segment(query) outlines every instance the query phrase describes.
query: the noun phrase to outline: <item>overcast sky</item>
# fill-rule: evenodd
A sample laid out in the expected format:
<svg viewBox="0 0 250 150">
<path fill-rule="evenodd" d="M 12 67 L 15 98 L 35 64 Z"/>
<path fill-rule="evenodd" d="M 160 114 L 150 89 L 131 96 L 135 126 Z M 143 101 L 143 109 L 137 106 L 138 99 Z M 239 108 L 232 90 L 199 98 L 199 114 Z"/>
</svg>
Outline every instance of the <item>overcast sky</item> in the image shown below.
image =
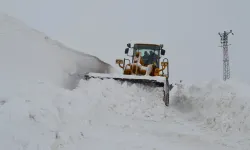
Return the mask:
<svg viewBox="0 0 250 150">
<path fill-rule="evenodd" d="M 20 0 L 0 0 L 0 11 L 7 13 L 21 20 L 31 27 L 43 32 L 55 39 L 60 41 L 71 47 L 97 56 L 110 64 L 115 65 L 115 59 L 124 57 L 124 50 L 128 42 L 140 42 L 164 44 L 166 51 L 166 55 L 169 59 L 170 63 L 170 79 L 175 80 L 182 79 L 187 82 L 200 81 L 204 81 L 214 79 L 222 79 L 222 51 L 220 47 L 220 39 L 218 32 L 232 29 L 235 35 L 229 37 L 229 42 L 232 44 L 229 49 L 229 53 L 231 69 L 231 77 L 249 81 L 250 72 L 248 68 L 249 63 L 248 34 L 250 34 L 250 21 L 249 17 L 250 11 L 249 7 L 250 5 L 250 0 L 147 0 L 88 0 Z"/>
</svg>

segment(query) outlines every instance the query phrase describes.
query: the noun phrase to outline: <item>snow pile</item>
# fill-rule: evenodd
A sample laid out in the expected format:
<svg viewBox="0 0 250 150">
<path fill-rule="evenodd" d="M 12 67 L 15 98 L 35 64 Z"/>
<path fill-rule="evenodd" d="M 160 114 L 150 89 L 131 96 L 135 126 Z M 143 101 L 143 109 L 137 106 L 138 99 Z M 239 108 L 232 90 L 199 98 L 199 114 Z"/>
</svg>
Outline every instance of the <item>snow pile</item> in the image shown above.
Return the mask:
<svg viewBox="0 0 250 150">
<path fill-rule="evenodd" d="M 111 79 L 102 80 L 98 79 L 91 79 L 87 81 L 82 80 L 80 83 L 79 88 L 75 90 L 86 95 L 95 101 L 98 100 L 102 108 L 107 110 L 112 111 L 112 113 L 118 114 L 124 116 L 128 116 L 134 119 L 151 120 L 155 120 L 153 121 L 160 120 L 164 115 L 164 108 L 165 106 L 163 100 L 163 87 L 157 88 L 140 86 L 139 84 L 128 85 L 125 81 L 122 85 L 121 83 Z"/>
<path fill-rule="evenodd" d="M 125 83 L 122 87 L 118 82 L 112 81 L 91 80 L 90 82 L 82 81 L 77 89 L 70 91 L 58 88 L 50 84 L 40 82 L 32 84 L 24 84 L 19 92 L 12 92 L 12 96 L 6 97 L 1 99 L 0 116 L 1 122 L 0 135 L 0 149 L 25 149 L 29 150 L 38 149 L 50 150 L 63 149 L 67 150 L 72 149 L 99 149 L 104 147 L 106 149 L 115 149 L 125 147 L 133 148 L 133 145 L 140 145 L 144 148 L 144 142 L 139 135 L 139 131 L 134 132 L 135 128 L 131 133 L 130 129 L 137 126 L 131 122 L 131 119 L 150 119 L 159 119 L 164 108 L 164 104 L 151 93 L 146 93 L 142 90 L 132 86 L 130 90 Z M 153 146 L 159 147 L 161 142 L 154 142 Z M 146 138 L 156 138 L 147 135 Z M 153 147 L 148 142 L 147 147 Z M 137 141 L 132 143 L 131 138 Z"/>
<path fill-rule="evenodd" d="M 12 92 L 10 96 L 1 98 L 0 109 L 1 128 L 0 129 L 0 149 L 8 149 L 12 150 L 19 149 L 33 150 L 33 149 L 56 150 L 101 149 L 146 149 L 150 150 L 155 149 L 163 150 L 167 147 L 173 149 L 205 149 L 228 149 L 213 142 L 213 140 L 219 140 L 215 137 L 210 137 L 199 131 L 196 126 L 182 121 L 176 116 L 173 118 L 164 118 L 165 108 L 161 98 L 152 94 L 159 92 L 157 89 L 139 89 L 134 86 L 127 86 L 125 82 L 122 86 L 117 82 L 109 80 L 92 80 L 89 82 L 81 81 L 79 87 L 72 91 L 56 87 L 52 84 L 42 82 L 30 84 L 23 84 L 19 91 Z M 169 110 L 168 113 L 176 113 Z"/>
<path fill-rule="evenodd" d="M 177 88 L 172 97 L 172 106 L 179 110 L 187 115 L 188 119 L 196 121 L 203 121 L 204 123 L 203 127 L 212 129 L 221 133 L 224 135 L 228 135 L 238 133 L 244 133 L 249 134 L 250 126 L 250 94 L 249 96 L 250 87 L 249 85 L 242 83 L 230 81 L 228 82 L 212 81 L 197 85 L 186 86 L 182 84 L 177 85 Z"/>
</svg>

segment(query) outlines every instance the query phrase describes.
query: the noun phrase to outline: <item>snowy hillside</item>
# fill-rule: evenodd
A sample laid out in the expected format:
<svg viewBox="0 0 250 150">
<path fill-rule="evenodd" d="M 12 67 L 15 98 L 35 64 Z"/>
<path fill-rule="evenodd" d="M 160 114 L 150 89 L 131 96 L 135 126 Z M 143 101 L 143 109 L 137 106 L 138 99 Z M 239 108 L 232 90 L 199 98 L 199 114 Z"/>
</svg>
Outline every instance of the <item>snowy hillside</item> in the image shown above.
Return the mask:
<svg viewBox="0 0 250 150">
<path fill-rule="evenodd" d="M 179 84 L 174 87 L 171 93 L 169 108 L 165 106 L 162 100 L 162 88 L 140 88 L 136 85 L 129 86 L 125 83 L 121 85 L 113 80 L 91 80 L 87 81 L 78 79 L 77 74 L 93 71 L 98 72 L 114 72 L 111 66 L 101 61 L 95 57 L 73 51 L 57 42 L 49 39 L 43 34 L 31 29 L 18 21 L 5 15 L 0 15 L 0 67 L 1 71 L 0 78 L 0 149 L 17 150 L 78 150 L 82 149 L 97 150 L 101 149 L 114 150 L 133 150 L 137 149 L 150 150 L 164 150 L 168 149 L 175 150 L 246 150 L 250 149 L 250 135 L 249 131 L 250 125 L 250 93 L 250 85 L 231 81 L 226 83 L 219 81 L 212 81 L 194 85 Z M 91 61 L 93 65 L 89 66 Z"/>
<path fill-rule="evenodd" d="M 48 81 L 64 87 L 72 88 L 77 85 L 75 85 L 76 80 L 76 76 L 72 75 L 87 73 L 85 72 L 112 72 L 112 67 L 108 64 L 100 60 L 96 57 L 75 51 L 71 49 L 56 41 L 50 39 L 44 34 L 30 28 L 21 22 L 9 16 L 4 14 L 0 14 L 0 66 L 1 72 L 0 77 L 2 80 L 2 82 L 9 82 L 4 85 L 17 84 L 16 82 L 24 82 L 33 80 L 34 81 Z"/>
</svg>

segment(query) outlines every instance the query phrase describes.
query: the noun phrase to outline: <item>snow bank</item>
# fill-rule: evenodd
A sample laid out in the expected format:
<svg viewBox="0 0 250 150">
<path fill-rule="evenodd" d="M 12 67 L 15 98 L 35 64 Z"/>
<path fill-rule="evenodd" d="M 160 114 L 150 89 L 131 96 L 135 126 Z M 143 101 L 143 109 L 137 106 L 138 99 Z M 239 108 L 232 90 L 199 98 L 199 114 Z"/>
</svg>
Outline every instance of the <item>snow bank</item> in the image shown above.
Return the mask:
<svg viewBox="0 0 250 150">
<path fill-rule="evenodd" d="M 209 82 L 205 82 L 198 85 L 191 85 L 177 84 L 177 88 L 173 89 L 171 105 L 180 111 L 186 114 L 189 120 L 198 121 L 203 121 L 203 127 L 212 129 L 221 133 L 224 135 L 243 133 L 249 134 L 250 124 L 250 93 L 249 95 L 250 87 L 248 84 L 241 83 L 234 81 L 222 82 L 224 81 L 213 81 Z"/>
<path fill-rule="evenodd" d="M 156 96 L 158 89 L 141 89 L 134 86 L 127 86 L 125 82 L 122 86 L 117 82 L 110 80 L 95 80 L 91 79 L 90 82 L 81 81 L 78 87 L 72 91 L 56 87 L 52 84 L 42 82 L 22 85 L 19 91 L 12 92 L 12 95 L 1 99 L 0 104 L 0 118 L 1 122 L 0 129 L 0 149 L 7 149 L 12 150 L 21 149 L 32 150 L 36 149 L 51 150 L 66 150 L 89 149 L 97 150 L 98 149 L 108 149 L 112 150 L 121 149 L 143 149 L 150 150 L 154 149 L 163 150 L 167 148 L 182 150 L 192 149 L 202 149 L 206 150 L 215 149 L 229 149 L 215 143 L 211 144 L 210 139 L 215 139 L 194 130 L 194 126 L 187 124 L 178 124 L 172 120 L 163 120 L 165 111 L 165 107 L 161 97 Z"/>
<path fill-rule="evenodd" d="M 52 40 L 44 34 L 30 28 L 21 22 L 9 16 L 4 14 L 0 14 L 0 72 L 1 70 L 0 79 L 0 92 L 7 94 L 8 90 L 12 90 L 20 84 L 32 81 L 48 81 L 62 87 L 69 88 L 74 88 L 80 80 L 77 74 L 83 74 L 87 72 L 107 73 L 114 71 L 112 66 L 102 61 L 98 58 L 81 52 L 78 52 L 67 47 L 57 41 Z"/>
</svg>

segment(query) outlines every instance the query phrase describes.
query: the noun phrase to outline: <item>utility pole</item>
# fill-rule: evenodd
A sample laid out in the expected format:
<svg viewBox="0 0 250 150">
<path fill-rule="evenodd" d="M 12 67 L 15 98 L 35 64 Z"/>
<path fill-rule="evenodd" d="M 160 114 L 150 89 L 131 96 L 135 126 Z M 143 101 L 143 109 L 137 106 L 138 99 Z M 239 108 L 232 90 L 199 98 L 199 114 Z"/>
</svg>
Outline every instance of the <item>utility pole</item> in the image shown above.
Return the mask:
<svg viewBox="0 0 250 150">
<path fill-rule="evenodd" d="M 228 36 L 231 32 L 232 35 L 234 35 L 231 29 L 228 33 L 228 31 L 224 31 L 223 33 L 217 33 L 220 35 L 221 39 L 221 44 L 220 48 L 221 46 L 223 50 L 223 79 L 224 81 L 230 78 L 230 68 L 229 61 L 228 46 L 231 45 L 231 44 L 228 45 Z"/>
</svg>

